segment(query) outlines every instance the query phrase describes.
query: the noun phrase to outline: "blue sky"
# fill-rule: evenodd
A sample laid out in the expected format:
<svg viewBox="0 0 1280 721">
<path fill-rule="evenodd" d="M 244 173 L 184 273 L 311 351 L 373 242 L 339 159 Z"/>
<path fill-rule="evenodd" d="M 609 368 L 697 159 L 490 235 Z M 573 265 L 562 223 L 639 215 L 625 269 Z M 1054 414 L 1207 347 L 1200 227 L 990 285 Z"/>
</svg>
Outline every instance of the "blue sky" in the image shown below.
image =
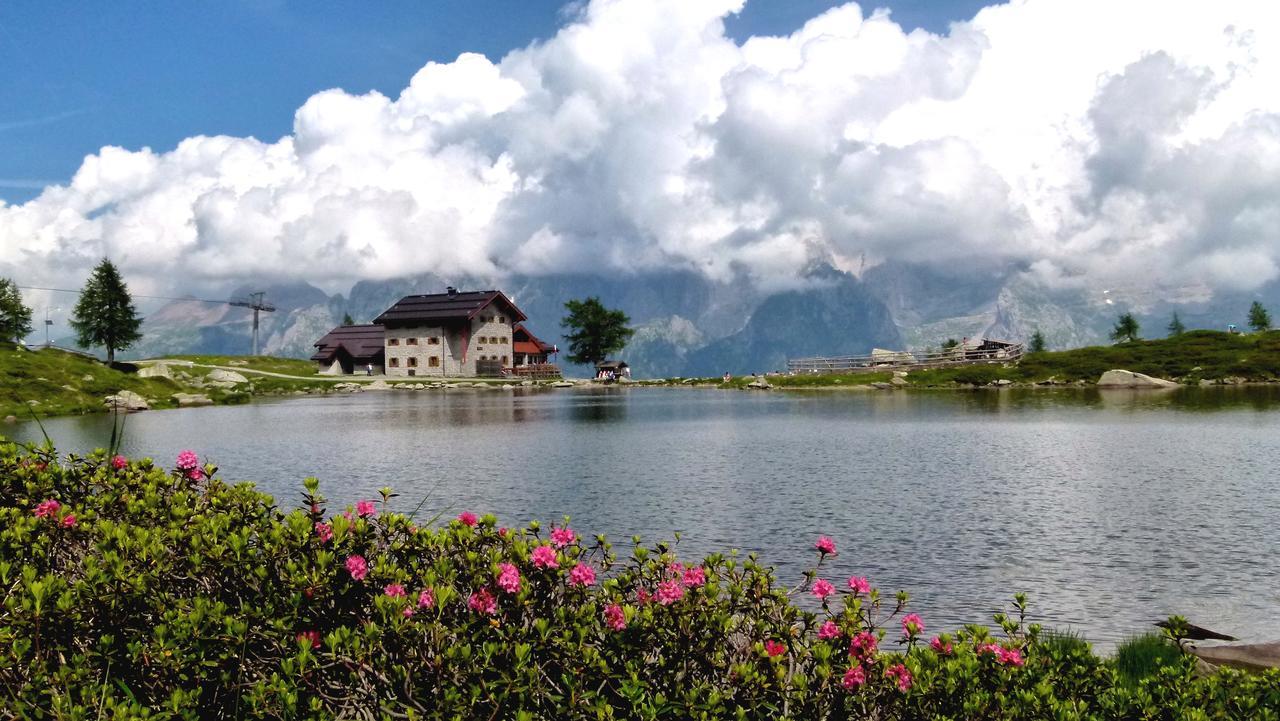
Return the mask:
<svg viewBox="0 0 1280 721">
<path fill-rule="evenodd" d="M 13 204 L 34 197 L 47 182 L 66 182 L 85 156 L 105 145 L 168 150 L 185 137 L 200 134 L 226 134 L 272 140 L 290 131 L 294 111 L 313 93 L 333 86 L 357 93 L 375 89 L 394 97 L 428 60 L 448 61 L 465 51 L 480 52 L 496 60 L 509 50 L 552 35 L 563 20 L 561 0 L 446 0 L 363 3 L 340 2 L 90 3 L 75 5 L 24 0 L 0 3 L 0 198 Z M 749 0 L 743 14 L 730 20 L 728 31 L 735 37 L 787 33 L 838 2 L 831 0 Z M 903 27 L 945 32 L 950 21 L 968 19 L 985 4 L 979 0 L 889 0 L 883 3 Z"/>
</svg>

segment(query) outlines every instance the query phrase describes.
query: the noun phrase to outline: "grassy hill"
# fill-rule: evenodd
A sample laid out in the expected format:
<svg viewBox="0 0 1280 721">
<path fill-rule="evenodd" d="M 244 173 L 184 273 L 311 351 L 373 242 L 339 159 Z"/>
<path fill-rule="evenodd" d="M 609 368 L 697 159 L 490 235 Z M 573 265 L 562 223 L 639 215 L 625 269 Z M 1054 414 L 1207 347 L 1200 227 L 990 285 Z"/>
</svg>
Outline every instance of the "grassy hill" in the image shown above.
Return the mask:
<svg viewBox="0 0 1280 721">
<path fill-rule="evenodd" d="M 217 404 L 245 402 L 251 393 L 288 391 L 308 386 L 307 381 L 251 376 L 252 387 L 228 389 L 204 386 L 201 379 L 209 370 L 200 368 L 180 369 L 175 378 L 144 378 L 114 369 L 91 357 L 56 349 L 24 350 L 10 344 L 0 344 L 0 418 L 11 414 L 23 420 L 30 417 L 29 408 L 42 416 L 91 413 L 104 410 L 103 398 L 126 389 L 149 399 L 153 408 L 176 407 L 176 402 L 170 397 L 175 393 L 201 393 Z M 213 356 L 189 356 L 181 359 L 213 365 L 236 365 L 245 369 L 310 376 L 316 374 L 314 364 L 296 360 L 261 357 L 243 359 Z"/>
<path fill-rule="evenodd" d="M 1020 383 L 1034 383 L 1052 380 L 1063 382 L 1095 382 L 1106 370 L 1123 369 L 1187 383 L 1197 383 L 1201 380 L 1242 379 L 1251 382 L 1272 382 L 1280 380 L 1280 331 L 1242 335 L 1198 329 L 1173 338 L 1028 354 L 1017 366 L 986 365 L 930 370 L 911 371 L 906 379 L 910 386 L 933 387 L 966 384 L 984 385 L 1002 379 Z M 864 385 L 891 380 L 892 371 L 869 373 L 769 377 L 769 383 L 781 387 L 812 387 Z M 748 378 L 736 378 L 731 385 L 744 386 L 752 380 Z"/>
</svg>

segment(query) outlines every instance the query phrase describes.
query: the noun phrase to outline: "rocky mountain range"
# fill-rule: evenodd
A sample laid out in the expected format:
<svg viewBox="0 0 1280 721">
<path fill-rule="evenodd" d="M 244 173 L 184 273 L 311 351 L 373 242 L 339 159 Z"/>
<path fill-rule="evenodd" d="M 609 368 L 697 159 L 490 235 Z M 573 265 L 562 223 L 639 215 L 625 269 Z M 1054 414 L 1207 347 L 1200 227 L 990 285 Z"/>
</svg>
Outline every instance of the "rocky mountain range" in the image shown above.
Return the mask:
<svg viewBox="0 0 1280 721">
<path fill-rule="evenodd" d="M 689 270 L 614 277 L 572 274 L 510 277 L 501 280 L 428 274 L 355 284 L 347 295 L 330 295 L 304 282 L 235 288 L 232 298 L 262 289 L 278 310 L 262 314 L 261 341 L 264 354 L 308 358 L 314 342 L 349 313 L 356 322 L 368 322 L 405 294 L 440 292 L 447 286 L 502 289 L 527 313 L 531 330 L 546 341 L 565 346 L 559 325 L 565 300 L 594 296 L 630 315 L 636 334 L 622 354 L 638 377 L 702 376 L 783 370 L 789 357 L 865 354 L 875 347 L 894 349 L 936 347 L 948 338 L 983 337 L 1024 340 L 1040 329 L 1053 349 L 1102 343 L 1119 312 L 1135 312 L 1149 337 L 1161 336 L 1171 314 L 1177 310 L 1188 327 L 1224 327 L 1228 322 L 1242 325 L 1249 303 L 1256 298 L 1280 306 L 1280 284 L 1271 284 L 1258 293 L 1213 294 L 1201 288 L 1082 289 L 1045 287 L 1021 268 L 938 268 L 919 264 L 883 263 L 856 275 L 824 264 L 813 268 L 796 288 L 765 293 L 747 281 L 721 283 Z M 143 341 L 127 354 L 134 358 L 182 353 L 244 354 L 250 349 L 251 312 L 247 309 L 192 300 L 171 302 L 145 319 Z M 587 375 L 590 369 L 568 365 L 561 354 L 559 360 L 569 375 Z"/>
</svg>

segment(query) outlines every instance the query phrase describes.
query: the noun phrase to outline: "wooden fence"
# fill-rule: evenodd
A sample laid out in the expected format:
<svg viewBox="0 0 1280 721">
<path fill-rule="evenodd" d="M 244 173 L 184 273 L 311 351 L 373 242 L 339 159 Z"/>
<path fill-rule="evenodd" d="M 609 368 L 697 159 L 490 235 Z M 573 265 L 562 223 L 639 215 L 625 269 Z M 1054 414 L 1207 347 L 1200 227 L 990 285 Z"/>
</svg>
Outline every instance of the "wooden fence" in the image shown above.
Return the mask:
<svg viewBox="0 0 1280 721">
<path fill-rule="evenodd" d="M 1013 344 L 1005 346 L 989 348 L 959 347 L 938 352 L 918 352 L 906 351 L 854 356 L 798 358 L 788 360 L 788 371 L 792 373 L 809 373 L 814 374 L 876 372 L 891 370 L 907 370 L 976 365 L 1018 363 L 1025 351 L 1023 344 Z"/>
<path fill-rule="evenodd" d="M 545 363 L 543 364 L 533 364 L 525 366 L 517 366 L 511 369 L 512 375 L 519 378 L 538 379 L 557 379 L 562 377 L 562 373 L 558 366 L 554 364 Z"/>
</svg>

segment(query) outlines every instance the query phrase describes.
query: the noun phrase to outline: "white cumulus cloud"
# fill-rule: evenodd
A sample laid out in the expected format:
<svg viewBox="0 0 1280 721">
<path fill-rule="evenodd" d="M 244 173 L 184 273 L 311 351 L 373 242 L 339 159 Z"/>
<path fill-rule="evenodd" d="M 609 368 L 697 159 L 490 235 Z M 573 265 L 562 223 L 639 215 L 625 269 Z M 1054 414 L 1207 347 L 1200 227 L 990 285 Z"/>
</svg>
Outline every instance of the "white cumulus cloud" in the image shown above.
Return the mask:
<svg viewBox="0 0 1280 721">
<path fill-rule="evenodd" d="M 64 283 L 108 254 L 142 290 L 176 292 L 187 286 L 215 287 L 248 277 L 307 280 L 335 290 L 360 278 L 384 278 L 426 271 L 498 277 L 505 273 L 619 272 L 684 266 L 720 279 L 747 277 L 766 285 L 785 285 L 816 259 L 896 259 L 943 264 L 1020 263 L 1049 282 L 1104 284 L 1120 278 L 1250 289 L 1280 274 L 1280 4 L 1250 0 L 1193 3 L 1188 0 L 1019 0 L 988 8 L 942 35 L 902 30 L 889 13 L 849 4 L 824 12 L 790 35 L 734 41 L 725 35 L 724 18 L 742 9 L 743 0 L 596 0 L 571 7 L 558 34 L 494 61 L 473 53 L 422 67 L 396 98 L 331 90 L 314 95 L 295 113 L 293 133 L 274 142 L 226 136 L 189 138 L 168 152 L 107 147 L 88 157 L 72 179 L 23 204 L 0 206 L 0 272 L 28 284 Z"/>
</svg>

